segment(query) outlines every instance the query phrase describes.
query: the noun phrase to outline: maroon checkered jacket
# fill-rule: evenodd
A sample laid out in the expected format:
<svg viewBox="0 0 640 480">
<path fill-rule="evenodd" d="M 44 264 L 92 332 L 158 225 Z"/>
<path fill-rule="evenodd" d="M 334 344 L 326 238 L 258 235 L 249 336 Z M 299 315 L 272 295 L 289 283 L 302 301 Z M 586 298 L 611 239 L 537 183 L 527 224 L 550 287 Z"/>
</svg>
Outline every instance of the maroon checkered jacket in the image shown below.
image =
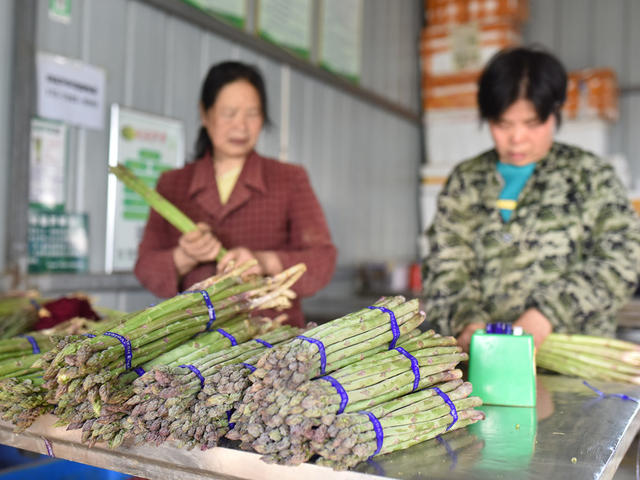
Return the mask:
<svg viewBox="0 0 640 480">
<path fill-rule="evenodd" d="M 322 210 L 303 167 L 284 163 L 263 157 L 254 152 L 248 157 L 227 203 L 221 205 L 212 160 L 208 155 L 180 169 L 166 172 L 159 178 L 157 191 L 195 222 L 204 222 L 211 226 L 212 231 L 227 249 L 240 246 L 253 250 L 271 250 L 276 252 L 285 268 L 301 262 L 306 264 L 308 270 L 292 288 L 301 297 L 311 296 L 329 282 L 335 268 L 337 252 L 331 240 L 330 233 Z M 179 280 L 173 260 L 172 251 L 178 242 L 181 233 L 152 209 L 138 251 L 138 257 L 134 271 L 141 283 L 154 294 L 161 297 L 170 297 L 193 284 L 215 273 L 215 263 L 200 265 Z M 305 325 L 298 297 L 288 312 L 290 324 L 301 326 Z"/>
</svg>

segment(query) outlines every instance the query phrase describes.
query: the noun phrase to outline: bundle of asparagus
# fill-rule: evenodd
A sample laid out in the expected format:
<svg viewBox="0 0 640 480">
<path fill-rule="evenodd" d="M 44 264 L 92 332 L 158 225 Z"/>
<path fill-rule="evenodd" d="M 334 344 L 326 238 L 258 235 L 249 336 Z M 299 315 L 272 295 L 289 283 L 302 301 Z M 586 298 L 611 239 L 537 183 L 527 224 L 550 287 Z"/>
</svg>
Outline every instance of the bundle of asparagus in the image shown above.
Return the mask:
<svg viewBox="0 0 640 480">
<path fill-rule="evenodd" d="M 233 440 L 242 440 L 241 449 L 255 449 L 254 442 L 266 432 L 278 438 L 272 443 L 277 443 L 282 437 L 286 443 L 291 437 L 288 425 L 280 421 L 276 431 L 266 423 L 275 421 L 267 412 L 272 412 L 276 399 L 292 396 L 298 387 L 315 376 L 331 372 L 379 353 L 384 352 L 397 345 L 398 339 L 417 328 L 424 321 L 424 313 L 418 311 L 418 300 L 406 301 L 402 296 L 382 299 L 373 306 L 355 312 L 310 330 L 305 337 L 291 341 L 281 347 L 268 352 L 257 361 L 255 372 L 249 377 L 253 384 L 245 391 L 231 419 L 235 426 L 226 436 Z M 302 448 L 303 453 L 296 452 L 294 461 L 290 452 L 282 452 L 279 456 L 291 463 L 302 457 L 306 458 L 307 452 Z"/>
<path fill-rule="evenodd" d="M 245 314 L 242 320 L 227 324 L 224 331 L 214 331 L 200 335 L 194 340 L 183 344 L 144 364 L 135 371 L 122 374 L 116 381 L 103 384 L 98 390 L 99 395 L 94 395 L 86 402 L 75 409 L 75 414 L 70 418 L 71 422 L 68 428 L 83 428 L 82 440 L 88 442 L 92 445 L 100 441 L 109 442 L 110 447 L 116 447 L 123 441 L 131 422 L 123 421 L 131 412 L 136 402 L 130 402 L 135 396 L 134 382 L 141 374 L 145 379 L 152 378 L 164 366 L 177 366 L 184 362 L 189 363 L 195 359 L 220 351 L 225 351 L 239 341 L 243 342 L 254 335 L 262 333 L 266 325 L 277 326 L 278 324 L 268 319 L 252 320 Z"/>
<path fill-rule="evenodd" d="M 421 390 L 381 404 L 366 411 L 330 416 L 324 419 L 323 424 L 313 432 L 312 448 L 322 457 L 316 463 L 338 469 L 350 468 L 372 456 L 404 449 L 447 432 L 463 428 L 484 418 L 483 412 L 473 409 L 482 403 L 479 397 L 470 397 L 472 388 L 470 383 L 459 380 L 452 380 L 432 389 Z"/>
<path fill-rule="evenodd" d="M 110 371 L 94 373 L 90 373 L 83 377 L 76 378 L 65 384 L 56 383 L 57 389 L 47 398 L 56 405 L 54 413 L 59 417 L 58 425 L 73 424 L 73 427 L 78 428 L 78 422 L 83 422 L 101 415 L 104 402 L 111 405 L 121 400 L 131 383 L 136 378 L 137 374 L 153 366 L 162 364 L 172 359 L 177 362 L 182 356 L 198 352 L 203 355 L 229 346 L 231 342 L 227 336 L 236 337 L 243 341 L 262 331 L 265 325 L 264 319 L 250 318 L 246 312 L 223 324 L 224 330 L 220 328 L 215 331 L 204 334 L 186 345 L 182 345 L 194 336 L 189 332 L 174 331 L 167 334 L 160 342 L 153 342 L 144 362 L 131 372 L 123 372 L 114 376 Z M 122 407 L 117 403 L 116 410 L 120 411 Z"/>
<path fill-rule="evenodd" d="M 298 334 L 298 329 L 286 325 L 263 335 L 258 339 L 245 342 L 203 356 L 198 352 L 181 360 L 182 365 L 173 364 L 155 367 L 133 383 L 134 395 L 126 404 L 134 409 L 126 420 L 137 443 L 152 443 L 159 445 L 171 434 L 184 445 L 191 446 L 195 445 L 196 437 L 201 437 L 204 429 L 210 423 L 194 416 L 193 408 L 197 401 L 197 396 L 207 379 L 212 378 L 224 365 L 241 362 L 263 350 L 290 338 Z M 195 424 L 202 421 L 202 426 Z M 201 431 L 195 432 L 199 426 Z"/>
<path fill-rule="evenodd" d="M 89 325 L 98 326 L 97 322 L 87 322 L 82 319 L 72 319 L 47 331 L 33 332 L 23 337 L 17 337 L 2 341 L 6 355 L 11 355 L 0 363 L 0 411 L 2 418 L 14 424 L 17 432 L 24 430 L 40 415 L 52 410 L 53 406 L 46 401 L 46 390 L 42 376 L 43 370 L 40 365 L 51 352 L 55 350 L 53 343 L 56 338 L 56 334 L 68 331 L 82 331 Z M 107 329 L 109 325 L 116 326 L 116 322 L 105 322 L 101 326 Z M 61 344 L 66 344 L 65 339 L 60 339 Z M 45 332 L 54 334 L 49 336 Z"/>
<path fill-rule="evenodd" d="M 296 295 L 288 289 L 304 271 L 304 265 L 297 265 L 273 277 L 261 277 L 244 282 L 239 276 L 254 263 L 246 262 L 227 274 L 217 275 L 214 284 L 206 290 L 179 295 L 129 317 L 119 326 L 99 336 L 68 344 L 60 351 L 47 367 L 44 377 L 52 391 L 59 388 L 67 389 L 70 383 L 79 384 L 86 390 L 95 384 L 101 384 L 132 368 L 133 364 L 141 364 L 172 348 L 198 333 L 223 326 L 236 315 L 258 309 L 278 307 L 285 308 L 290 305 L 289 299 Z"/>
<path fill-rule="evenodd" d="M 53 348 L 53 340 L 50 335 L 47 335 L 41 332 L 31 332 L 22 336 L 5 339 L 0 340 L 0 361 L 12 358 L 20 357 L 34 353 L 47 351 Z"/>
<path fill-rule="evenodd" d="M 27 331 L 31 329 L 39 319 L 40 304 L 41 300 L 37 292 L 33 291 L 26 291 L 0 297 L 0 339 L 10 338 Z"/>
<path fill-rule="evenodd" d="M 314 431 L 329 416 L 345 412 L 359 411 L 416 390 L 442 382 L 460 378 L 462 374 L 460 370 L 455 370 L 456 364 L 469 358 L 456 343 L 455 338 L 436 336 L 434 331 L 430 330 L 392 350 L 387 351 L 342 368 L 327 376 L 304 383 L 295 390 L 280 389 L 269 407 L 260 409 L 259 421 L 254 423 L 242 438 L 243 442 L 252 441 L 251 445 L 254 450 L 265 455 L 264 460 L 287 464 L 298 464 L 309 459 L 313 453 L 310 442 Z"/>
<path fill-rule="evenodd" d="M 548 370 L 589 380 L 615 381 L 636 384 L 640 385 L 640 345 L 631 342 L 608 338 L 576 334 L 572 335 L 551 333 L 537 350 L 536 359 L 537 366 Z"/>
</svg>

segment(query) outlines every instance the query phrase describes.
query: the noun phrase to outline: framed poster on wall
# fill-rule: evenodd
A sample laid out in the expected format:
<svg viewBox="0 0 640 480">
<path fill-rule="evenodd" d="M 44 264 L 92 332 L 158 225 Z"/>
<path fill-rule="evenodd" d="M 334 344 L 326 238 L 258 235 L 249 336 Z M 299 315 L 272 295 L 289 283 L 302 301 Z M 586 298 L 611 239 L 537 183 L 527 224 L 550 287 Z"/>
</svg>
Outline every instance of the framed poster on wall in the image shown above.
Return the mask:
<svg viewBox="0 0 640 480">
<path fill-rule="evenodd" d="M 65 210 L 67 163 L 67 149 L 68 129 L 65 123 L 39 118 L 31 118 L 30 145 L 29 188 L 29 203 L 31 207 L 42 210 L 63 212 Z"/>
<path fill-rule="evenodd" d="M 341 75 L 358 84 L 361 71 L 362 23 L 363 7 L 362 0 L 324 0 L 321 4 L 320 45 L 320 65 L 331 72 Z"/>
<path fill-rule="evenodd" d="M 129 109 L 113 104 L 111 108 L 110 140 L 109 145 L 109 165 L 113 166 L 122 163 L 149 186 L 155 188 L 158 179 L 164 171 L 181 167 L 184 163 L 184 128 L 181 121 Z M 109 174 L 108 185 L 107 230 L 105 261 L 105 272 L 110 273 L 116 271 L 131 271 L 135 263 L 138 247 L 149 212 L 149 208 L 144 200 L 136 193 L 124 186 L 113 174 Z"/>
<path fill-rule="evenodd" d="M 257 32 L 259 36 L 270 42 L 292 51 L 306 59 L 310 58 L 312 29 L 312 13 L 313 5 L 311 0 L 259 0 L 258 7 L 258 25 Z"/>
</svg>

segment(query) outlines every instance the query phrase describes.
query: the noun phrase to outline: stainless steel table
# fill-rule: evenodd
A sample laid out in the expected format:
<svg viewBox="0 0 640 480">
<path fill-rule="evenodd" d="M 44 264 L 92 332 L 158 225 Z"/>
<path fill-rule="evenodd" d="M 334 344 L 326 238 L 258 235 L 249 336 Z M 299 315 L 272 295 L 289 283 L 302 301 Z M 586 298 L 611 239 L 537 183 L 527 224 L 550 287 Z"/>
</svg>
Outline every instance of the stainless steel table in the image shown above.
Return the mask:
<svg viewBox="0 0 640 480">
<path fill-rule="evenodd" d="M 488 416 L 485 421 L 458 432 L 453 432 L 403 451 L 379 457 L 358 466 L 354 471 L 338 472 L 312 464 L 291 467 L 265 464 L 257 454 L 219 447 L 205 452 L 178 449 L 169 442 L 160 447 L 136 447 L 111 450 L 97 446 L 91 449 L 80 443 L 80 433 L 52 427 L 55 419 L 52 415 L 43 416 L 23 434 L 13 434 L 11 425 L 0 422 L 0 443 L 47 454 L 47 443 L 55 456 L 154 479 L 233 479 L 280 480 L 374 479 L 382 477 L 402 479 L 468 479 L 522 478 L 611 479 L 640 426 L 639 407 L 637 402 L 616 397 L 600 397 L 577 379 L 560 376 L 538 376 L 538 408 L 482 406 Z M 621 393 L 640 399 L 640 387 L 610 383 L 594 382 L 594 386 L 606 393 Z"/>
</svg>

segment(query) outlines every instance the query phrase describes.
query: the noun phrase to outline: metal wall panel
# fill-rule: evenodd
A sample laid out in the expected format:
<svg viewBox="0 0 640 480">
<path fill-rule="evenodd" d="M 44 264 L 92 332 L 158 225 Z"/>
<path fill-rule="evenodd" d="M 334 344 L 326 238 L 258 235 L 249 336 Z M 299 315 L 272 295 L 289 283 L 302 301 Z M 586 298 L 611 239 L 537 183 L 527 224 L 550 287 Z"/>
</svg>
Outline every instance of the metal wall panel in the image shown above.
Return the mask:
<svg viewBox="0 0 640 480">
<path fill-rule="evenodd" d="M 4 226 L 0 230 L 0 272 L 5 269 L 6 229 L 7 200 L 8 164 L 10 149 L 10 130 L 12 123 L 10 118 L 11 112 L 11 87 L 13 52 L 13 13 L 14 1 L 2 1 L 0 5 L 0 65 L 4 66 L 0 71 L 0 173 L 0 218 L 0 226 Z"/>
<path fill-rule="evenodd" d="M 530 0 L 531 17 L 524 27 L 524 38 L 527 43 L 541 43 L 556 53 L 569 70 L 592 67 L 609 67 L 616 70 L 620 87 L 640 87 L 640 57 L 637 53 L 640 49 L 640 3 L 636 0 L 610 0 L 603 2 L 596 0 Z M 640 94 L 636 88 L 634 92 L 622 91 L 619 99 L 620 120 L 612 126 L 609 141 L 610 153 L 622 153 L 628 160 L 633 177 L 635 189 L 640 188 L 640 136 L 636 135 L 640 124 Z"/>
<path fill-rule="evenodd" d="M 419 31 L 422 25 L 424 3 L 420 0 L 363 0 L 362 70 L 361 85 L 404 106 L 408 109 L 417 113 L 420 109 L 419 94 L 419 84 L 417 80 Z"/>
<path fill-rule="evenodd" d="M 339 249 L 339 265 L 353 265 L 365 261 L 410 260 L 415 256 L 418 224 L 417 201 L 417 174 L 420 157 L 420 129 L 402 119 L 384 113 L 343 93 L 326 87 L 303 75 L 292 72 L 290 124 L 296 126 L 297 133 L 291 135 L 289 149 L 291 161 L 305 166 L 328 219 L 334 241 Z"/>
</svg>

